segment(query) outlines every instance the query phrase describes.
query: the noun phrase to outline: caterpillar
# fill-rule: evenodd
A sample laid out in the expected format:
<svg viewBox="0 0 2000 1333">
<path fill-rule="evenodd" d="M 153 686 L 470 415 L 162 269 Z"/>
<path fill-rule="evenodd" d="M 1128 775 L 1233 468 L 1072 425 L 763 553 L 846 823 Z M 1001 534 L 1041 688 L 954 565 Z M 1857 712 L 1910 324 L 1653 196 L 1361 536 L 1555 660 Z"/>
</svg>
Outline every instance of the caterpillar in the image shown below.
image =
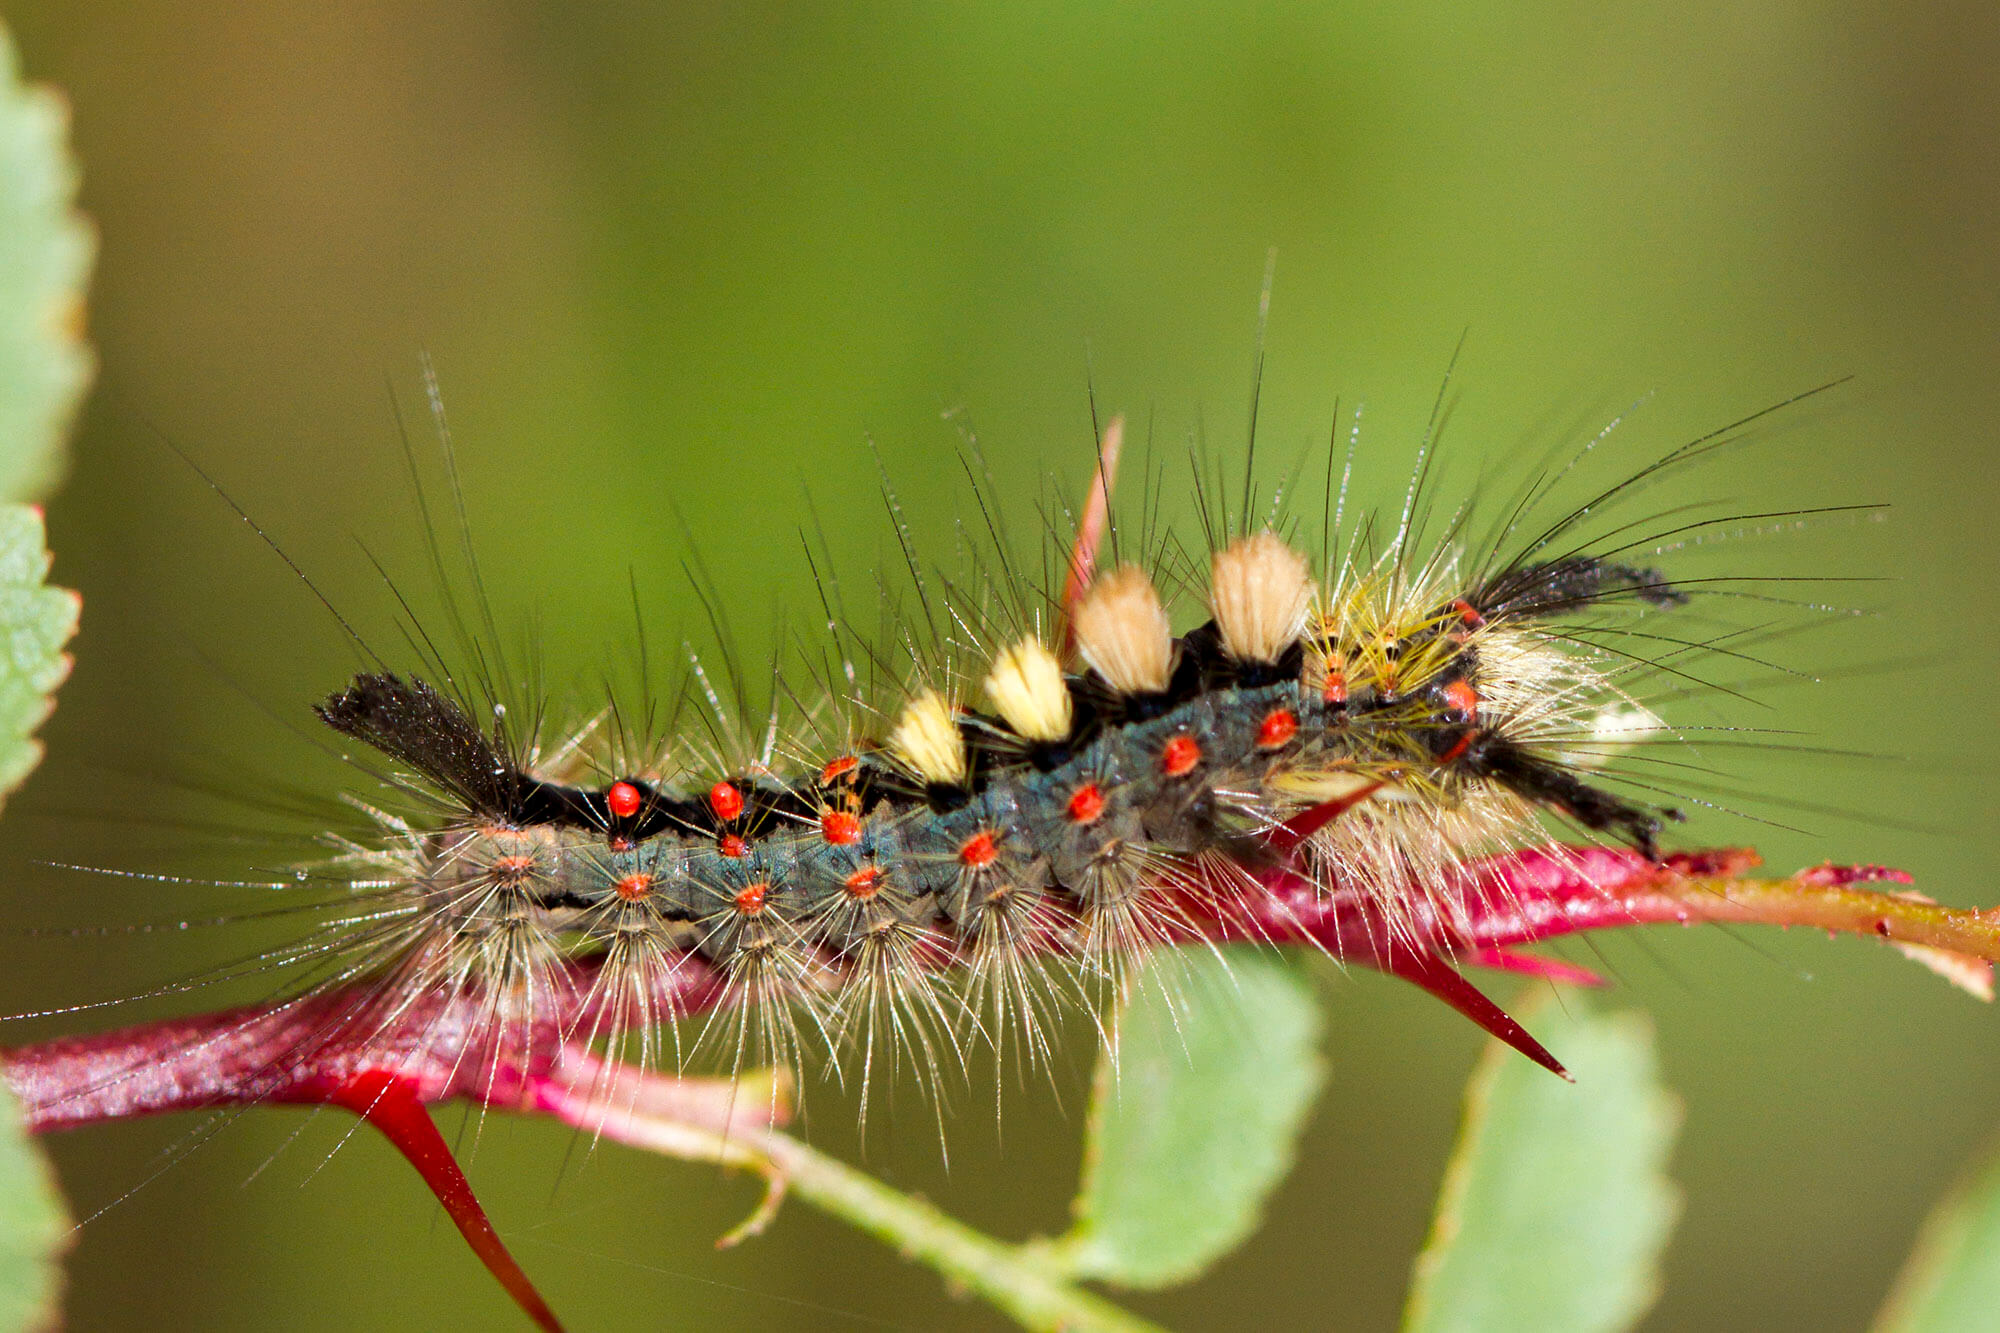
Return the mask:
<svg viewBox="0 0 2000 1333">
<path fill-rule="evenodd" d="M 194 1099 L 148 1062 L 113 1064 L 43 1117 L 84 1121 L 107 1106 L 211 1104 L 291 1097 L 299 1067 L 325 1053 L 501 1104 L 554 1030 L 562 1045 L 621 1051 L 642 1067 L 801 1065 L 814 1048 L 858 1067 L 863 1094 L 878 1068 L 914 1069 L 940 1101 L 942 1072 L 975 1044 L 1047 1065 L 1052 1018 L 1069 1006 L 1099 1015 L 1165 951 L 1229 937 L 1326 939 L 1285 925 L 1320 907 L 1352 913 L 1376 954 L 1427 960 L 1409 974 L 1553 1069 L 1556 1059 L 1431 958 L 1468 913 L 1467 874 L 1492 858 L 1528 858 L 1592 892 L 1657 867 L 1701 868 L 1662 844 L 1679 812 L 1621 757 L 1684 743 L 1701 728 L 1670 715 L 1698 653 L 1748 661 L 1746 632 L 1663 629 L 1707 599 L 1775 600 L 1746 579 L 1677 578 L 1667 565 L 1698 539 L 1866 507 L 1757 513 L 1720 498 L 1695 510 L 1621 511 L 1650 484 L 1741 442 L 1793 398 L 1685 443 L 1561 505 L 1552 500 L 1619 423 L 1535 467 L 1477 537 L 1475 502 L 1440 510 L 1430 483 L 1435 417 L 1393 521 L 1347 512 L 1359 425 L 1325 447 L 1322 502 L 1308 507 L 1291 479 L 1260 500 L 1249 461 L 1235 496 L 1197 460 L 1199 538 L 1115 517 L 1123 422 L 1098 431 L 1095 471 L 1082 502 L 1023 557 L 982 500 L 984 533 L 962 571 L 939 573 L 918 561 L 893 491 L 888 505 L 908 587 L 874 642 L 856 632 L 834 579 L 821 575 L 825 639 L 780 669 L 766 715 L 746 724 L 743 687 L 719 688 L 704 658 L 690 656 L 674 727 L 613 702 L 578 728 L 557 728 L 515 697 L 485 609 L 446 611 L 466 668 L 412 618 L 410 666 L 359 643 L 370 665 L 313 709 L 369 784 L 346 798 L 364 825 L 324 835 L 326 855 L 299 873 L 325 890 L 310 930 L 256 962 L 292 977 L 286 997 L 254 1014 L 167 1040 L 248 1050 L 226 1098 Z M 320 1098 L 374 1113 L 382 1085 L 370 1083 Z M 9 1081 L 32 1088 L 34 1057 L 16 1053 Z"/>
<path fill-rule="evenodd" d="M 1197 934 L 1187 901 L 1226 916 L 1230 894 L 1258 887 L 1245 869 L 1282 861 L 1310 883 L 1358 888 L 1393 933 L 1472 856 L 1554 843 L 1541 815 L 1658 861 L 1661 824 L 1679 814 L 1624 798 L 1592 771 L 1614 749 L 1666 727 L 1619 680 L 1634 667 L 1551 628 L 1578 618 L 1673 611 L 1691 598 L 1658 570 L 1568 548 L 1577 513 L 1472 561 L 1451 536 L 1419 555 L 1411 513 L 1376 554 L 1360 543 L 1316 561 L 1245 511 L 1216 518 L 1203 571 L 1186 555 L 1095 570 L 1123 426 L 1105 437 L 1093 501 L 1068 554 L 1044 552 L 1057 587 L 951 585 L 931 612 L 948 629 L 896 645 L 909 668 L 871 697 L 852 659 L 821 675 L 828 695 L 785 727 L 773 712 L 755 756 L 608 769 L 586 736 L 529 737 L 491 697 L 387 670 L 364 673 L 314 708 L 321 723 L 366 748 L 355 762 L 433 807 L 427 820 L 375 808 L 376 839 L 340 843 L 336 864 L 354 870 L 350 906 L 314 951 L 381 978 L 386 995 L 443 992 L 489 996 L 496 1028 L 531 1024 L 567 961 L 600 959 L 588 1008 L 610 1042 L 671 1026 L 681 966 L 706 965 L 738 1030 L 722 1038 L 731 1064 L 798 1061 L 802 1028 L 836 1049 L 885 1030 L 921 1070 L 974 1032 L 1047 1061 L 1041 1021 L 1051 1006 L 1120 980 L 1148 951 Z M 692 678 L 720 730 L 736 723 L 697 665 Z M 1727 431 L 1658 461 L 1672 468 L 1728 441 Z M 1176 634 L 1175 602 L 1196 602 L 1206 618 Z M 1171 570 L 1196 587 L 1172 598 L 1159 587 Z"/>
</svg>

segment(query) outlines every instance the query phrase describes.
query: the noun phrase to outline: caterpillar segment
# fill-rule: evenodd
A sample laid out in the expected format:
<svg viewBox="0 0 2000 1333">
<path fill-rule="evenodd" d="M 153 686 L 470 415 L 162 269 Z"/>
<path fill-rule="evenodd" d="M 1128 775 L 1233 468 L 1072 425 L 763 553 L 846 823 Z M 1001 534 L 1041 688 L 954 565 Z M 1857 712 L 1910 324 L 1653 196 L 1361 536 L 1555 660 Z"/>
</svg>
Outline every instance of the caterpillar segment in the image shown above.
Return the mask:
<svg viewBox="0 0 2000 1333">
<path fill-rule="evenodd" d="M 423 681 L 365 674 L 318 708 L 323 721 L 410 771 L 458 813 L 434 833 L 390 833 L 387 850 L 357 853 L 396 884 L 410 907 L 394 928 L 369 937 L 438 973 L 480 977 L 524 1003 L 566 953 L 601 953 L 607 1036 L 639 1035 L 643 1055 L 659 1053 L 649 985 L 691 956 L 710 964 L 735 997 L 734 1057 L 797 1059 L 796 1011 L 833 1046 L 860 1044 L 872 1064 L 879 1034 L 929 1068 L 943 1027 L 967 1021 L 1043 1060 L 1053 996 L 1122 977 L 1151 948 L 1184 936 L 1186 903 L 1218 883 L 1202 867 L 1281 858 L 1316 882 L 1379 892 L 1386 918 L 1477 853 L 1548 842 L 1543 813 L 1654 855 L 1663 812 L 1636 805 L 1598 784 L 1577 755 L 1659 727 L 1616 683 L 1616 672 L 1547 622 L 1617 597 L 1662 610 L 1687 600 L 1658 573 L 1571 557 L 1463 581 L 1447 556 L 1414 575 L 1344 569 L 1321 586 L 1304 557 L 1269 531 L 1236 540 L 1213 555 L 1207 621 L 1176 638 L 1164 602 L 1143 568 L 1123 564 L 1081 589 L 1069 611 L 1067 660 L 1035 636 L 1000 646 L 977 690 L 983 712 L 932 686 L 905 699 L 880 737 L 792 776 L 737 772 L 691 792 L 630 776 L 596 789 L 527 773 L 454 702 Z M 966 983 L 947 993 L 936 978 L 954 962 Z"/>
</svg>

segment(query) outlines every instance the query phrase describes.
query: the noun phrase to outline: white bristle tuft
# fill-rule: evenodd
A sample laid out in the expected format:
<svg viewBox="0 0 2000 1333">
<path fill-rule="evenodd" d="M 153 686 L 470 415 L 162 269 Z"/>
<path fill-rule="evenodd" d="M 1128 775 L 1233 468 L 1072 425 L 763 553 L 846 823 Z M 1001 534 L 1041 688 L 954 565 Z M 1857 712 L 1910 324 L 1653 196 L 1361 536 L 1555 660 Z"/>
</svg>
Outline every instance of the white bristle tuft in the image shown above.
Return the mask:
<svg viewBox="0 0 2000 1333">
<path fill-rule="evenodd" d="M 1072 625 L 1080 657 L 1110 686 L 1121 693 L 1157 692 L 1166 689 L 1171 674 L 1173 643 L 1170 621 L 1148 574 L 1136 565 L 1126 564 L 1091 585 L 1074 607 Z"/>
<path fill-rule="evenodd" d="M 968 775 L 968 758 L 952 705 L 935 690 L 926 690 L 905 704 L 889 737 L 889 744 L 898 757 L 918 776 L 929 784 L 962 786 Z"/>
<path fill-rule="evenodd" d="M 1666 723 L 1649 709 L 1630 701 L 1619 701 L 1599 709 L 1589 720 L 1588 730 L 1580 739 L 1582 744 L 1560 750 L 1561 761 L 1573 767 L 1588 770 L 1601 769 L 1621 752 L 1668 733 Z"/>
<path fill-rule="evenodd" d="M 1058 658 L 1038 638 L 1028 637 L 999 653 L 984 683 L 985 692 L 1004 721 L 1023 737 L 1036 742 L 1057 742 L 1069 736 L 1072 720 L 1071 701 Z"/>
<path fill-rule="evenodd" d="M 1297 639 L 1304 627 L 1315 591 L 1305 558 L 1268 530 L 1237 540 L 1213 556 L 1209 602 L 1226 654 L 1238 662 L 1272 663 Z"/>
</svg>

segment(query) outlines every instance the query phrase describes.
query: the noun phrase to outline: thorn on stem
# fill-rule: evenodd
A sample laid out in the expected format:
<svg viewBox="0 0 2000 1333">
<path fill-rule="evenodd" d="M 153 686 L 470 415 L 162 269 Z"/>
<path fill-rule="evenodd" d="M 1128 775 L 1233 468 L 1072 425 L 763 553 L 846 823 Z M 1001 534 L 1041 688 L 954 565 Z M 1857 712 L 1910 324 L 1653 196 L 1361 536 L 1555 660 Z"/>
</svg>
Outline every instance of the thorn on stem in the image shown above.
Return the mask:
<svg viewBox="0 0 2000 1333">
<path fill-rule="evenodd" d="M 547 1333 L 562 1333 L 561 1323 L 499 1237 L 417 1092 L 414 1081 L 388 1070 L 366 1070 L 333 1087 L 325 1100 L 354 1112 L 380 1131 L 417 1171 L 483 1264 L 533 1322 Z"/>
<path fill-rule="evenodd" d="M 1455 1009 L 1493 1036 L 1567 1081 L 1575 1081 L 1562 1064 L 1523 1027 L 1447 962 L 1434 956 L 1398 959 L 1390 969 L 1397 975 L 1419 986 Z"/>
</svg>

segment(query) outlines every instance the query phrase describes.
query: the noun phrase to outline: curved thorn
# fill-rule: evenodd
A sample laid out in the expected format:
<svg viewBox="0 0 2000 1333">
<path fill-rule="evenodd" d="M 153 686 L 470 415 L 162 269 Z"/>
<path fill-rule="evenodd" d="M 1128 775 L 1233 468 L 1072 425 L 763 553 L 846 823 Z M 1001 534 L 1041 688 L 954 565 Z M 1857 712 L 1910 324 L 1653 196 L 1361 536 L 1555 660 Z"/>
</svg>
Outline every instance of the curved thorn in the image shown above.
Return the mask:
<svg viewBox="0 0 2000 1333">
<path fill-rule="evenodd" d="M 366 1070 L 331 1089 L 326 1100 L 354 1112 L 383 1134 L 417 1171 L 483 1264 L 533 1322 L 547 1333 L 562 1333 L 561 1323 L 499 1237 L 460 1167 L 419 1097 L 413 1081 L 388 1070 Z"/>
<path fill-rule="evenodd" d="M 1397 960 L 1391 969 L 1394 974 L 1419 986 L 1464 1015 L 1490 1034 L 1567 1081 L 1575 1081 L 1562 1064 L 1513 1018 L 1445 961 L 1434 956 Z"/>
</svg>

